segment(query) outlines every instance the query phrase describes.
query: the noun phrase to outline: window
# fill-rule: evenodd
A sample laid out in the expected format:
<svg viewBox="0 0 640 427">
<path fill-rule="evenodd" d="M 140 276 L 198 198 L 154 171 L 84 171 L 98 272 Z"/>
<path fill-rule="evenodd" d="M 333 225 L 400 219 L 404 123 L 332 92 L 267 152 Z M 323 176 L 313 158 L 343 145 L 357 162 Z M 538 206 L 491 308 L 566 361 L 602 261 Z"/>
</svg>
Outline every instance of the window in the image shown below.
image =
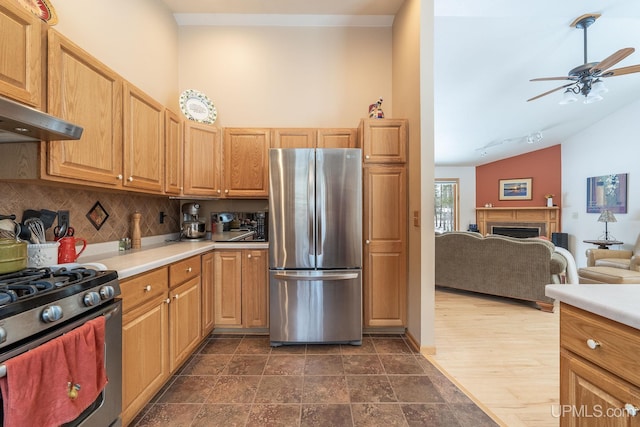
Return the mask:
<svg viewBox="0 0 640 427">
<path fill-rule="evenodd" d="M 451 231 L 458 230 L 459 216 L 459 204 L 458 195 L 459 179 L 435 179 L 434 222 L 435 231 Z"/>
</svg>

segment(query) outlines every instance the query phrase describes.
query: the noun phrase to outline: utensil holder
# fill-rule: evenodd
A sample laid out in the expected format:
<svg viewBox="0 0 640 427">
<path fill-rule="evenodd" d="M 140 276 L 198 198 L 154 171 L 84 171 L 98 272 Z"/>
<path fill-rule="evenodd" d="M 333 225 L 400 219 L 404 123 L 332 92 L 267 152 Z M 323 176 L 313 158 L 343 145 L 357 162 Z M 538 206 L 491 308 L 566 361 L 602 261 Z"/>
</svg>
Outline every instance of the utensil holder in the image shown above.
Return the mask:
<svg viewBox="0 0 640 427">
<path fill-rule="evenodd" d="M 39 268 L 52 266 L 58 263 L 58 249 L 61 243 L 57 242 L 50 242 L 52 243 L 29 244 L 27 246 L 27 268 Z"/>
</svg>

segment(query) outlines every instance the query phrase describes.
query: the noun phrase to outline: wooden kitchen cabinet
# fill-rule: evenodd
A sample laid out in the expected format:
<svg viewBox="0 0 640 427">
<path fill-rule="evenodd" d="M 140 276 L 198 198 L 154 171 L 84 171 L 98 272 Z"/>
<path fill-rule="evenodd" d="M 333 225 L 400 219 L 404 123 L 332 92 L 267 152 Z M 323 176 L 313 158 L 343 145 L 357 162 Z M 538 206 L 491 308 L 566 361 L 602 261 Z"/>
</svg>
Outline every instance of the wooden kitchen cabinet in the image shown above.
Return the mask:
<svg viewBox="0 0 640 427">
<path fill-rule="evenodd" d="M 122 187 L 123 172 L 122 167 L 123 134 L 122 129 L 122 99 L 123 79 L 116 73 L 98 61 L 78 46 L 51 28 L 48 34 L 48 111 L 52 114 L 67 120 L 84 128 L 81 139 L 76 141 L 55 141 L 47 143 L 48 148 L 47 171 L 49 175 L 91 185 L 98 184 L 113 188 Z"/>
<path fill-rule="evenodd" d="M 189 356 L 201 341 L 201 320 L 200 279 L 199 275 L 170 291 L 169 318 L 170 340 L 170 372 L 175 372 Z M 199 257 L 196 257 L 199 264 Z"/>
<path fill-rule="evenodd" d="M 286 128 L 282 129 L 272 129 L 271 148 L 355 148 L 357 145 L 357 130 L 350 128 L 322 128 L 318 129 L 312 128 Z"/>
<path fill-rule="evenodd" d="M 214 280 L 214 252 L 209 252 L 201 256 L 201 308 L 202 312 L 201 323 L 201 338 L 203 339 L 209 335 L 214 329 L 215 321 L 214 312 L 215 314 L 214 299 L 215 295 Z"/>
<path fill-rule="evenodd" d="M 220 130 L 214 126 L 188 121 L 184 123 L 184 187 L 183 194 L 189 196 L 210 196 L 222 197 L 222 154 L 220 136 Z"/>
<path fill-rule="evenodd" d="M 124 187 L 134 189 L 146 190 L 150 192 L 162 193 L 164 184 L 165 143 L 165 128 L 164 124 L 165 110 L 164 106 L 128 82 L 124 82 L 124 97 L 123 113 L 124 141 L 123 160 L 124 178 L 123 183 Z"/>
<path fill-rule="evenodd" d="M 40 109 L 42 105 L 43 69 L 43 44 L 41 34 L 43 25 L 42 21 L 15 1 L 3 1 L 0 5 L 0 40 L 2 40 L 2 53 L 0 57 L 0 94 L 12 99 Z"/>
<path fill-rule="evenodd" d="M 215 311 L 215 321 L 216 327 L 253 328 L 268 328 L 268 306 L 267 249 L 245 250 L 230 250 L 214 251 L 214 261 Z"/>
<path fill-rule="evenodd" d="M 165 178 L 164 183 L 164 193 L 172 195 L 178 195 L 182 194 L 183 188 L 183 138 L 182 123 L 178 115 L 169 109 L 165 109 L 165 151 L 164 174 Z"/>
<path fill-rule="evenodd" d="M 326 128 L 326 129 L 317 129 L 317 148 L 357 148 L 358 144 L 357 133 L 357 129 L 347 128 Z"/>
<path fill-rule="evenodd" d="M 242 251 L 242 318 L 243 326 L 247 328 L 267 328 L 269 325 L 269 317 L 268 313 L 269 307 L 268 266 L 268 251 L 255 249 L 251 250 L 247 249 Z"/>
<path fill-rule="evenodd" d="M 316 129 L 306 128 L 284 128 L 282 129 L 273 129 L 272 133 L 271 148 L 316 148 L 317 133 Z"/>
<path fill-rule="evenodd" d="M 359 126 L 359 131 L 363 152 L 363 160 L 365 164 L 370 163 L 379 163 L 384 164 L 399 163 L 406 164 L 408 139 L 407 123 L 407 119 L 362 119 Z"/>
<path fill-rule="evenodd" d="M 407 166 L 399 160 L 406 158 L 406 129 L 406 120 L 386 119 L 365 119 L 360 124 L 360 136 L 364 154 L 369 152 L 369 158 L 364 158 L 363 177 L 363 256 L 363 278 L 364 318 L 363 323 L 365 327 L 406 327 L 407 318 L 407 203 Z"/>
<path fill-rule="evenodd" d="M 560 417 L 560 427 L 601 426 L 640 426 L 640 402 L 640 362 L 637 357 L 640 347 L 640 331 L 628 326 L 566 304 L 561 302 L 560 313 L 560 405 L 554 409 L 555 415 Z"/>
<path fill-rule="evenodd" d="M 239 198 L 268 198 L 268 151 L 271 145 L 271 129 L 233 128 L 226 128 L 224 132 L 223 153 L 224 163 L 223 167 L 224 175 L 224 197 Z"/>
<path fill-rule="evenodd" d="M 123 303 L 122 362 L 123 375 L 122 410 L 123 425 L 127 425 L 158 391 L 170 376 L 169 355 L 169 307 L 167 295 L 168 289 L 168 269 L 164 267 L 148 273 L 142 274 L 130 279 L 125 279 L 120 282 Z"/>
</svg>

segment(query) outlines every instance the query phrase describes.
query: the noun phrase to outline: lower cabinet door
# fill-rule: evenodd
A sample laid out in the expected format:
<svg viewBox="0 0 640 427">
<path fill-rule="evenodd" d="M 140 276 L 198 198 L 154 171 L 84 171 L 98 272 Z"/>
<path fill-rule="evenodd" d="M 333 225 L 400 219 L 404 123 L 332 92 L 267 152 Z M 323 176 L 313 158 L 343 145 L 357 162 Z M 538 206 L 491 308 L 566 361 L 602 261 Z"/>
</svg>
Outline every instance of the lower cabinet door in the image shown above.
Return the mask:
<svg viewBox="0 0 640 427">
<path fill-rule="evenodd" d="M 157 392 L 169 377 L 168 344 L 168 307 L 165 295 L 123 315 L 122 341 L 123 391 L 122 413 L 123 425 L 127 425 Z"/>
<path fill-rule="evenodd" d="M 170 344 L 170 371 L 173 372 L 184 362 L 200 342 L 201 330 L 201 311 L 200 288 L 200 277 L 199 276 L 190 280 L 170 291 L 169 318 Z"/>
</svg>

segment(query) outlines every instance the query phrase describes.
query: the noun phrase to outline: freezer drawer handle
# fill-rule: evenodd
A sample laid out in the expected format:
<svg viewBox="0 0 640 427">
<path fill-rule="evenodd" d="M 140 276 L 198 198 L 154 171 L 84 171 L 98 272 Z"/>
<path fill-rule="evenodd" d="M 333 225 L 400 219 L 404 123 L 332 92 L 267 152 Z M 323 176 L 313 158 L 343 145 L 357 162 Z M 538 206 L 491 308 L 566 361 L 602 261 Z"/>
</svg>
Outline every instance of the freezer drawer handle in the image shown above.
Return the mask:
<svg viewBox="0 0 640 427">
<path fill-rule="evenodd" d="M 315 276 L 286 273 L 277 273 L 273 276 L 278 279 L 291 280 L 307 281 L 328 280 L 348 280 L 355 279 L 359 276 L 357 273 L 335 273 L 337 274 L 326 273 L 321 276 Z"/>
</svg>

